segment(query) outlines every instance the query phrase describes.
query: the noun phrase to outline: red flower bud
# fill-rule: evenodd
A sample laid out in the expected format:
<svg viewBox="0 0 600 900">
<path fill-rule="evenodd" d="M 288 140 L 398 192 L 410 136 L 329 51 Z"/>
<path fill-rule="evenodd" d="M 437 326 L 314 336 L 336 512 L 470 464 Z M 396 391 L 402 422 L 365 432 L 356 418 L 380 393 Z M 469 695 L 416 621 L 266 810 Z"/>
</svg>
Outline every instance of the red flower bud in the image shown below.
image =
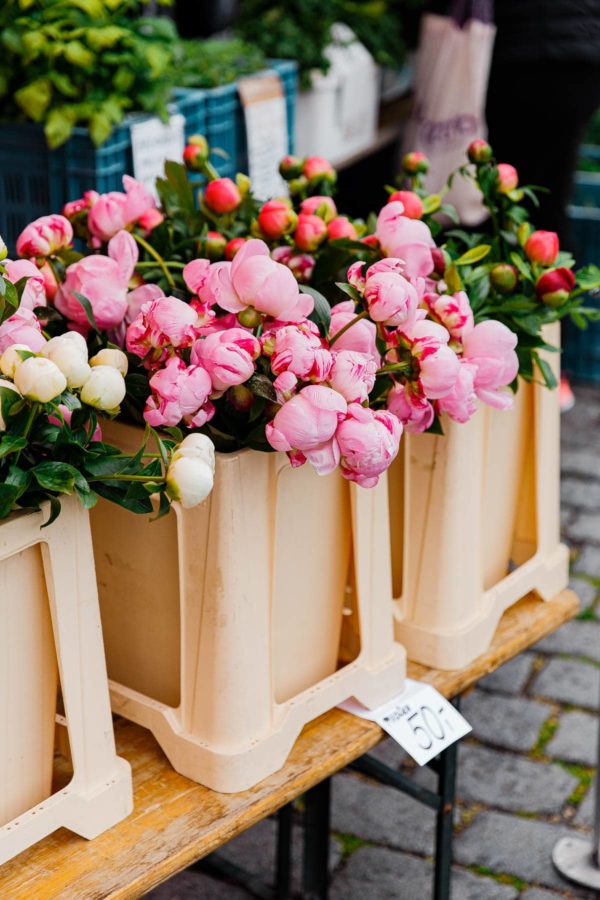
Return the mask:
<svg viewBox="0 0 600 900">
<path fill-rule="evenodd" d="M 518 280 L 518 271 L 513 265 L 505 263 L 500 263 L 493 268 L 490 272 L 490 282 L 497 291 L 502 294 L 510 294 L 516 287 Z"/>
<path fill-rule="evenodd" d="M 426 156 L 423 152 L 413 151 L 405 155 L 402 160 L 402 168 L 409 174 L 426 173 L 429 168 L 429 162 Z"/>
<path fill-rule="evenodd" d="M 295 229 L 297 222 L 297 218 L 296 214 L 291 207 L 289 200 L 285 199 L 272 199 L 263 204 L 258 215 L 258 224 L 263 235 L 269 240 L 277 240 Z"/>
<path fill-rule="evenodd" d="M 294 241 L 299 249 L 310 252 L 316 250 L 327 236 L 327 226 L 321 218 L 315 215 L 301 214 L 298 217 L 298 221 L 296 230 L 294 234 Z"/>
<path fill-rule="evenodd" d="M 390 195 L 388 202 L 400 201 L 404 207 L 404 216 L 413 219 L 420 219 L 423 214 L 423 204 L 421 198 L 415 193 L 411 191 L 399 190 Z"/>
<path fill-rule="evenodd" d="M 570 294 L 576 283 L 575 277 L 570 269 L 563 267 L 548 270 L 539 277 L 536 283 L 536 293 L 539 299 L 551 306 L 559 306 L 568 300 Z"/>
<path fill-rule="evenodd" d="M 282 158 L 279 164 L 279 173 L 287 181 L 296 178 L 302 174 L 303 164 L 303 160 L 298 157 L 291 155 L 287 155 Z"/>
<path fill-rule="evenodd" d="M 303 166 L 302 173 L 308 179 L 309 183 L 321 180 L 325 180 L 333 184 L 336 181 L 337 175 L 334 169 L 326 158 L 316 156 L 306 157 Z"/>
<path fill-rule="evenodd" d="M 225 248 L 225 258 L 229 261 L 231 261 L 244 244 L 246 239 L 242 237 L 238 237 L 230 240 L 227 244 Z"/>
<path fill-rule="evenodd" d="M 434 272 L 442 278 L 449 263 L 449 256 L 440 248 L 435 248 L 431 250 L 431 255 L 434 266 Z"/>
<path fill-rule="evenodd" d="M 198 253 L 207 258 L 213 261 L 217 261 L 223 259 L 227 242 L 225 237 L 217 231 L 209 231 L 205 237 L 198 240 L 197 245 Z"/>
<path fill-rule="evenodd" d="M 345 216 L 338 216 L 331 221 L 327 227 L 328 240 L 335 240 L 345 238 L 352 240 L 357 239 L 357 233 L 355 228 L 351 221 Z"/>
<path fill-rule="evenodd" d="M 209 150 L 208 142 L 204 136 L 200 135 L 192 135 L 189 139 L 183 153 L 183 159 L 187 168 L 193 171 L 199 171 L 208 160 Z"/>
<path fill-rule="evenodd" d="M 370 247 L 379 249 L 379 242 L 375 234 L 371 234 L 373 235 L 368 235 L 361 238 L 361 242 L 365 244 Z"/>
<path fill-rule="evenodd" d="M 471 162 L 478 165 L 486 163 L 491 159 L 492 153 L 492 149 L 488 142 L 482 139 L 476 139 L 470 143 L 467 152 L 468 157 Z"/>
<path fill-rule="evenodd" d="M 531 262 L 535 262 L 545 266 L 551 266 L 555 261 L 559 251 L 559 241 L 558 236 L 555 232 L 539 230 L 533 232 L 528 238 L 524 246 L 524 251 Z"/>
<path fill-rule="evenodd" d="M 516 189 L 518 185 L 518 175 L 517 171 L 511 164 L 499 163 L 497 167 L 498 176 L 497 177 L 497 186 L 500 193 L 506 194 Z"/>
<path fill-rule="evenodd" d="M 239 190 L 235 183 L 229 178 L 218 178 L 208 183 L 205 188 L 204 197 L 207 206 L 213 211 L 220 215 L 226 214 L 234 211 L 241 203 L 241 195 Z"/>
</svg>

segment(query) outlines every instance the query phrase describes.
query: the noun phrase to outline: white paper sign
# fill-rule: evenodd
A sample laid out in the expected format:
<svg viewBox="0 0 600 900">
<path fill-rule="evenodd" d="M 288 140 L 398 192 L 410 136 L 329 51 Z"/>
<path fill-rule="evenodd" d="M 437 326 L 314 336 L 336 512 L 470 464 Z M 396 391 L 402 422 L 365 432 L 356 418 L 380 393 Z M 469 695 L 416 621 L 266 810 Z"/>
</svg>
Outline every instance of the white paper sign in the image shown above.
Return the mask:
<svg viewBox="0 0 600 900">
<path fill-rule="evenodd" d="M 247 140 L 248 158 L 248 174 L 251 180 L 253 193 L 262 199 L 266 199 L 287 194 L 287 185 L 278 172 L 279 160 L 288 153 L 288 138 L 286 104 L 281 83 L 276 75 L 240 79 L 238 87 L 244 110 Z"/>
<path fill-rule="evenodd" d="M 339 706 L 342 709 L 360 717 L 374 721 L 383 729 L 421 766 L 436 756 L 453 743 L 472 731 L 471 727 L 458 710 L 431 685 L 406 679 L 406 691 L 374 710 L 368 710 L 352 698 Z"/>
<path fill-rule="evenodd" d="M 157 197 L 155 186 L 156 178 L 164 175 L 164 163 L 168 160 L 181 162 L 185 144 L 185 119 L 181 114 L 171 116 L 168 123 L 163 123 L 158 117 L 131 124 L 131 133 L 134 177 L 145 185 L 149 192 Z"/>
</svg>

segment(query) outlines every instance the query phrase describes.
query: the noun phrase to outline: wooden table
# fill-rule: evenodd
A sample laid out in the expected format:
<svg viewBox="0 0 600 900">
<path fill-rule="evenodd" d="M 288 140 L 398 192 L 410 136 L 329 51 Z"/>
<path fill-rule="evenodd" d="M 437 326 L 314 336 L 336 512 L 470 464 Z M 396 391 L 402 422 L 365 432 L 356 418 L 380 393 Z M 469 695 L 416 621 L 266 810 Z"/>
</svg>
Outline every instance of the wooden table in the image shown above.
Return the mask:
<svg viewBox="0 0 600 900">
<path fill-rule="evenodd" d="M 235 795 L 218 794 L 196 784 L 174 772 L 149 731 L 121 719 L 116 723 L 117 750 L 133 765 L 136 810 L 129 818 L 90 843 L 62 829 L 0 868 L 0 899 L 5 900 L 99 900 L 103 898 L 136 898 L 223 844 L 357 759 L 385 737 L 379 726 L 334 709 L 306 726 L 284 767 L 252 789 Z M 464 670 L 444 672 L 409 663 L 408 676 L 431 683 L 447 697 L 455 696 L 574 616 L 579 608 L 575 593 L 567 590 L 547 604 L 530 595 L 505 613 L 490 650 Z"/>
</svg>

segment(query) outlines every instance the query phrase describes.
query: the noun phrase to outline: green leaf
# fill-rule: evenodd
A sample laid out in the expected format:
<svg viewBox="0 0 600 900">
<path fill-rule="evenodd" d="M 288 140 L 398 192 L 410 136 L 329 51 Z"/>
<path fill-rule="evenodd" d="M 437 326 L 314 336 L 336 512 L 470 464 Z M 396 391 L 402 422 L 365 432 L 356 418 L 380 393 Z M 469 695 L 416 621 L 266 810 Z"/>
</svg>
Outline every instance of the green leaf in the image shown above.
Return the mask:
<svg viewBox="0 0 600 900">
<path fill-rule="evenodd" d="M 577 272 L 576 273 L 577 284 L 586 290 L 590 290 L 599 286 L 600 286 L 600 268 L 593 264 L 584 267 Z"/>
<path fill-rule="evenodd" d="M 27 440 L 24 436 L 9 434 L 5 434 L 3 438 L 0 441 L 0 459 L 25 448 L 27 445 Z"/>
<path fill-rule="evenodd" d="M 547 387 L 551 389 L 556 388 L 558 383 L 554 373 L 548 362 L 536 353 L 534 353 L 533 356 L 536 364 L 539 369 L 542 376 Z"/>
<path fill-rule="evenodd" d="M 473 265 L 475 263 L 479 262 L 487 256 L 491 250 L 491 245 L 487 244 L 481 244 L 483 245 L 476 246 L 470 249 L 463 254 L 456 260 L 454 261 L 454 265 L 459 266 Z"/>
<path fill-rule="evenodd" d="M 344 282 L 336 282 L 336 287 L 338 288 L 357 303 L 362 303 L 362 297 L 356 288 L 351 285 Z"/>
<path fill-rule="evenodd" d="M 49 78 L 39 78 L 27 85 L 15 91 L 14 97 L 16 102 L 29 118 L 36 122 L 41 122 L 52 100 L 52 86 Z"/>
<path fill-rule="evenodd" d="M 72 291 L 73 295 L 81 305 L 83 308 L 89 323 L 94 330 L 98 333 L 100 332 L 95 319 L 92 306 L 88 298 L 76 291 Z"/>
<path fill-rule="evenodd" d="M 51 497 L 48 498 L 50 506 L 50 515 L 47 521 L 42 524 L 41 528 L 45 528 L 51 525 L 58 517 L 61 511 L 61 504 L 60 500 L 56 497 Z"/>
<path fill-rule="evenodd" d="M 76 485 L 83 491 L 89 491 L 89 486 L 85 479 L 75 467 L 67 463 L 49 461 L 41 463 L 34 467 L 31 471 L 39 485 L 46 490 L 55 491 L 68 494 L 73 493 Z"/>
<path fill-rule="evenodd" d="M 526 280 L 533 283 L 534 279 L 532 274 L 528 266 L 522 258 L 517 252 L 511 252 L 510 257 L 512 263 L 517 269 L 522 277 Z"/>
<path fill-rule="evenodd" d="M 14 503 L 19 495 L 19 490 L 15 486 L 0 482 L 0 519 L 4 518 L 9 515 L 13 508 Z"/>
<path fill-rule="evenodd" d="M 322 336 L 328 335 L 331 319 L 331 309 L 327 300 L 321 293 L 306 285 L 299 285 L 300 292 L 310 295 L 314 302 L 314 308 L 308 318 L 318 326 Z"/>
<path fill-rule="evenodd" d="M 272 382 L 266 375 L 255 373 L 243 384 L 257 396 L 272 402 L 277 402 L 277 396 Z"/>
</svg>

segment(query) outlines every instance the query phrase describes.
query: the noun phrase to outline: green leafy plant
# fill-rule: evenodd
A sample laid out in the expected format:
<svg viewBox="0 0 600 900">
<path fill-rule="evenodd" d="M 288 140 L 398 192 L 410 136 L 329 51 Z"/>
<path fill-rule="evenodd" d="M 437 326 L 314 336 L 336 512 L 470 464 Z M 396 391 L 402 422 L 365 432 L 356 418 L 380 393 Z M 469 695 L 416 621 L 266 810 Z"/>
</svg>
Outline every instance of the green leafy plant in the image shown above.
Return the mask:
<svg viewBox="0 0 600 900">
<path fill-rule="evenodd" d="M 237 78 L 255 73 L 266 67 L 265 56 L 258 47 L 235 38 L 227 40 L 209 40 L 205 41 L 191 40 L 182 41 L 179 50 L 179 60 L 176 71 L 176 79 L 178 87 L 203 88 L 207 89 L 234 82 Z"/>
<path fill-rule="evenodd" d="M 142 3 L 138 0 L 5 0 L 0 8 L 0 117 L 5 120 L 30 121 L 43 124 L 49 147 L 56 148 L 67 140 L 77 125 L 86 126 L 94 143 L 100 146 L 129 111 L 146 111 L 164 116 L 173 85 L 173 66 L 177 37 L 173 23 L 165 18 L 141 18 Z"/>
</svg>

